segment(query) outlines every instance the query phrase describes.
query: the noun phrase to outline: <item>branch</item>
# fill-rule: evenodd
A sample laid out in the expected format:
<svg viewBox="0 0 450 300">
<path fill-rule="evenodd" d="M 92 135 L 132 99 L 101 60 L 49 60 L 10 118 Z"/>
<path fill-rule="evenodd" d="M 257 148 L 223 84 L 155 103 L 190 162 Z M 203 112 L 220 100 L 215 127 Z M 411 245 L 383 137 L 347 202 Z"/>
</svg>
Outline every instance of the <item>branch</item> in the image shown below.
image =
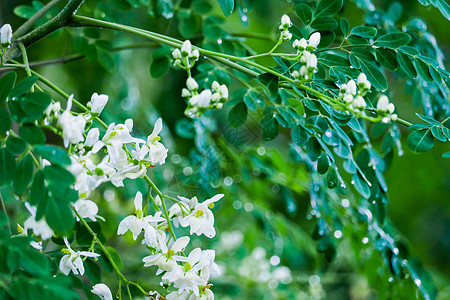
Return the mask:
<svg viewBox="0 0 450 300">
<path fill-rule="evenodd" d="M 26 47 L 36 42 L 54 31 L 67 25 L 74 14 L 84 0 L 70 0 L 57 16 L 52 19 L 29 33 L 23 36 L 18 38 L 14 41 L 14 45 L 8 48 L 4 56 L 4 62 L 6 62 L 12 58 L 17 56 L 21 53 L 17 46 L 19 43 L 23 43 L 25 47 Z"/>
<path fill-rule="evenodd" d="M 24 23 L 14 32 L 13 37 L 16 38 L 21 36 L 27 32 L 36 22 L 37 20 L 43 16 L 52 8 L 60 2 L 63 0 L 52 0 L 52 1 L 48 3 L 38 11 L 30 18 Z"/>
</svg>

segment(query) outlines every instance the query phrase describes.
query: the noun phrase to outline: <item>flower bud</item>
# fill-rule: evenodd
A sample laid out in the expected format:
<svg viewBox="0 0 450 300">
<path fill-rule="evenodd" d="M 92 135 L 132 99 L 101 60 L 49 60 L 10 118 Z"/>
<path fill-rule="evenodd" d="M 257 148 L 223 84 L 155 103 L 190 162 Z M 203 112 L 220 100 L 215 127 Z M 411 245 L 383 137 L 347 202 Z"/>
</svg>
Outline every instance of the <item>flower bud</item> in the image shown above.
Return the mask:
<svg viewBox="0 0 450 300">
<path fill-rule="evenodd" d="M 182 55 L 181 57 L 181 53 L 180 49 L 176 48 L 177 49 L 174 49 L 172 53 L 172 57 L 175 59 L 181 59 Z"/>
<path fill-rule="evenodd" d="M 385 95 L 381 95 L 379 98 L 377 105 L 377 110 L 383 112 L 387 112 L 388 110 L 389 100 L 387 96 Z"/>
<path fill-rule="evenodd" d="M 103 94 L 99 95 L 96 93 L 94 93 L 91 97 L 91 112 L 100 114 L 104 108 L 108 101 L 108 96 Z"/>
<path fill-rule="evenodd" d="M 286 29 L 290 27 L 292 24 L 292 23 L 288 15 L 284 14 L 281 19 L 281 26 Z"/>
<path fill-rule="evenodd" d="M 200 56 L 199 50 L 198 49 L 194 49 L 189 56 L 189 58 L 191 58 L 195 60 L 198 60 Z"/>
<path fill-rule="evenodd" d="M 363 97 L 359 95 L 358 96 L 354 98 L 353 103 L 352 102 L 353 107 L 357 108 L 361 110 L 364 110 L 366 106 L 366 103 Z"/>
<path fill-rule="evenodd" d="M 353 102 L 353 96 L 349 94 L 347 94 L 343 97 L 343 101 L 348 104 Z"/>
<path fill-rule="evenodd" d="M 182 67 L 182 63 L 180 59 L 176 59 L 174 62 L 174 66 L 177 67 Z"/>
<path fill-rule="evenodd" d="M 291 73 L 291 74 L 295 79 L 299 79 L 300 75 L 300 73 L 296 70 Z"/>
<path fill-rule="evenodd" d="M 306 65 L 309 71 L 314 71 L 317 67 L 317 59 L 316 55 L 312 54 L 307 58 Z"/>
<path fill-rule="evenodd" d="M 281 39 L 286 40 L 290 40 L 292 38 L 292 34 L 287 30 L 283 31 L 281 33 Z"/>
<path fill-rule="evenodd" d="M 305 77 L 306 78 L 308 74 L 308 70 L 306 66 L 302 66 L 300 69 L 300 75 L 301 77 Z"/>
<path fill-rule="evenodd" d="M 192 91 L 194 91 L 198 89 L 198 85 L 196 81 L 191 77 L 189 77 L 186 82 L 187 88 Z"/>
<path fill-rule="evenodd" d="M 162 205 L 162 203 L 161 199 L 159 195 L 157 195 L 154 200 L 155 200 L 155 203 L 158 207 Z"/>
<path fill-rule="evenodd" d="M 11 24 L 4 24 L 0 29 L 0 42 L 1 46 L 5 48 L 7 47 L 11 44 L 12 34 L 12 29 L 10 25 Z"/>
<path fill-rule="evenodd" d="M 228 97 L 229 95 L 227 86 L 224 84 L 223 83 L 220 87 L 220 90 L 219 91 L 222 97 L 222 98 L 227 99 L 228 99 Z"/>
<path fill-rule="evenodd" d="M 347 84 L 347 88 L 346 93 L 355 96 L 357 92 L 357 89 L 356 84 L 354 80 L 350 80 Z"/>
<path fill-rule="evenodd" d="M 212 89 L 217 92 L 218 90 L 219 92 L 220 86 L 220 85 L 217 81 L 213 81 L 212 85 Z"/>
<path fill-rule="evenodd" d="M 202 107 L 208 107 L 210 104 L 212 96 L 212 94 L 211 90 L 207 89 L 209 90 L 204 90 L 200 93 L 198 101 L 197 106 Z"/>
<path fill-rule="evenodd" d="M 321 37 L 320 32 L 314 32 L 310 37 L 308 41 L 308 46 L 313 47 L 315 50 L 320 42 Z"/>
<path fill-rule="evenodd" d="M 192 48 L 191 43 L 189 40 L 186 40 L 183 44 L 181 48 L 181 55 L 183 56 L 187 56 L 192 52 Z"/>
<path fill-rule="evenodd" d="M 219 102 L 219 101 L 221 97 L 219 93 L 214 93 L 211 98 L 211 102 Z"/>
<path fill-rule="evenodd" d="M 398 118 L 398 115 L 396 114 L 392 114 L 390 117 L 391 121 L 395 122 Z"/>
<path fill-rule="evenodd" d="M 93 128 L 91 129 L 90 129 L 87 135 L 85 142 L 85 146 L 92 147 L 99 139 L 99 129 L 97 128 Z"/>
<path fill-rule="evenodd" d="M 389 103 L 387 107 L 387 111 L 391 114 L 394 112 L 395 108 L 394 104 L 393 103 Z"/>
<path fill-rule="evenodd" d="M 184 88 L 182 90 L 182 97 L 185 97 L 186 98 L 191 96 L 191 93 L 188 89 Z"/>
</svg>

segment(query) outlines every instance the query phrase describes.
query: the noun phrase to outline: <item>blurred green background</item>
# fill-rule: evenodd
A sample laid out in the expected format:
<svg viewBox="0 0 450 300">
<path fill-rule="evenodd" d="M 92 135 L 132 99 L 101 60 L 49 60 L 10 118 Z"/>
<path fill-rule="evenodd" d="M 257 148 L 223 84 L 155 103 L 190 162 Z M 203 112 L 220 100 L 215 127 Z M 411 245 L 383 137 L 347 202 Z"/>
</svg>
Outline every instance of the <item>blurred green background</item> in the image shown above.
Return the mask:
<svg viewBox="0 0 450 300">
<path fill-rule="evenodd" d="M 274 142 L 263 143 L 259 130 L 250 119 L 245 126 L 248 145 L 246 149 L 230 147 L 227 161 L 220 156 L 222 182 L 211 182 L 212 186 L 228 195 L 216 209 L 218 236 L 211 242 L 218 252 L 218 260 L 237 267 L 214 288 L 220 294 L 236 294 L 240 300 L 258 296 L 253 282 L 249 281 L 243 290 L 236 290 L 235 278 L 250 278 L 261 271 L 256 270 L 251 274 L 239 274 L 239 260 L 259 246 L 265 248 L 268 259 L 274 255 L 281 256 L 281 265 L 289 265 L 295 274 L 300 290 L 309 284 L 309 289 L 315 289 L 314 273 L 319 272 L 321 258 L 313 258 L 315 246 L 310 237 L 314 224 L 308 218 L 310 211 L 309 197 L 304 188 L 308 178 L 304 167 L 292 165 L 286 157 L 288 147 L 282 146 L 290 132 L 284 131 Z M 120 122 L 132 117 L 135 122 L 135 134 L 142 135 L 149 134 L 157 117 L 162 116 L 166 127 L 162 133 L 164 144 L 170 149 L 167 169 L 155 171 L 161 187 L 171 195 L 178 193 L 188 196 L 196 194 L 203 200 L 209 195 L 191 176 L 189 162 L 194 142 L 177 134 L 176 122 L 184 117 L 185 104 L 180 95 L 186 77 L 182 71 L 172 69 L 161 78 L 152 78 L 149 73 L 152 53 L 159 46 L 128 34 L 104 30 L 99 31 L 74 28 L 73 33 L 68 30 L 60 30 L 29 48 L 30 62 L 59 58 L 75 53 L 74 39 L 78 36 L 95 36 L 111 42 L 114 47 L 132 44 L 143 47 L 115 52 L 112 57 L 97 60 L 101 53 L 91 53 L 92 57 L 63 64 L 49 65 L 35 69 L 85 104 L 94 92 L 110 95 L 110 100 L 102 118 L 107 122 Z M 439 142 L 433 150 L 419 155 L 413 154 L 406 147 L 407 128 L 401 127 L 405 155 L 395 158 L 386 176 L 389 187 L 388 215 L 409 246 L 412 254 L 422 260 L 441 290 L 449 283 L 450 265 L 450 163 L 439 155 L 450 149 Z M 236 13 L 227 19 L 225 26 L 229 32 L 248 32 L 275 36 L 276 25 L 281 15 L 293 11 L 293 5 L 283 0 L 273 1 L 249 1 L 249 26 L 244 26 Z M 445 56 L 450 55 L 449 22 L 433 7 L 424 7 L 417 1 L 400 1 L 404 8 L 402 21 L 418 15 L 426 22 L 429 32 L 434 34 Z M 103 187 L 96 196 L 98 201 L 108 201 L 99 210 L 109 221 L 104 226 L 105 235 L 113 236 L 119 221 L 127 213 L 118 212 L 131 209 L 135 188 L 119 189 L 120 197 L 115 197 L 111 187 Z M 121 22 L 180 38 L 177 20 L 170 21 L 160 17 L 152 18 L 146 11 L 134 9 L 126 11 L 111 9 L 110 13 Z M 345 267 L 335 265 L 322 280 L 330 299 L 368 299 L 369 295 L 363 293 L 366 282 L 351 279 L 354 289 L 346 287 L 345 280 Z M 404 119 L 415 120 L 414 112 L 421 112 L 421 108 L 412 106 L 412 96 L 404 88 L 404 80 L 395 79 L 389 74 L 390 96 Z M 135 259 L 135 255 L 142 255 L 142 249 L 128 250 L 130 246 L 117 238 L 111 241 L 117 248 L 128 271 L 137 279 L 144 278 L 146 270 L 140 267 L 140 261 Z M 29 0 L 1 0 L 0 5 L 0 24 L 9 23 L 16 29 L 24 20 L 14 15 L 13 10 L 17 5 L 31 5 Z M 363 12 L 351 1 L 345 1 L 343 15 L 353 27 L 363 23 Z M 86 1 L 79 13 L 91 16 L 96 8 L 108 10 L 115 5 L 116 1 Z M 204 122 L 210 122 L 225 132 L 227 108 L 205 117 Z M 267 50 L 267 41 L 248 39 L 248 45 L 258 51 Z M 266 160 L 268 177 L 260 176 L 261 166 L 255 162 L 260 158 Z M 216 1 L 210 0 L 213 10 L 208 14 L 223 15 Z M 377 8 L 386 9 L 393 1 L 373 1 Z M 138 181 L 128 184 L 144 190 L 145 185 Z M 283 188 L 287 180 L 294 193 L 290 194 Z M 206 245 L 212 241 L 197 239 L 197 245 Z M 242 164 L 247 166 L 248 174 L 241 173 Z M 227 248 L 231 241 L 237 242 L 236 248 Z M 258 252 L 253 254 L 258 260 L 264 253 Z M 333 272 L 339 273 L 339 280 L 332 276 Z M 441 297 L 450 296 L 449 288 Z M 241 241 L 241 230 L 245 235 L 245 242 Z M 181 7 L 187 5 L 189 1 L 181 1 Z M 291 229 L 282 230 L 287 223 Z M 151 279 L 148 285 L 154 284 L 156 279 Z M 193 43 L 202 41 L 193 37 Z M 292 203 L 283 203 L 289 197 Z M 219 121 L 207 121 L 212 117 Z M 274 64 L 268 59 L 266 64 Z M 56 138 L 53 143 L 61 143 Z M 303 248 L 300 253 L 295 248 Z"/>
</svg>

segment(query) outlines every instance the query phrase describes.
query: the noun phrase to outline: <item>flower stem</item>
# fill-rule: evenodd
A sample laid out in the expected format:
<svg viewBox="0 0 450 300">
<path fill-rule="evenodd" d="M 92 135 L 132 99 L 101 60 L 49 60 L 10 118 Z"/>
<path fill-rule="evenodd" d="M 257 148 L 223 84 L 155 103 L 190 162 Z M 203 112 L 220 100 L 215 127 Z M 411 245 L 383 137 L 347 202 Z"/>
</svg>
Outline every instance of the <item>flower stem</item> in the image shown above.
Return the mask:
<svg viewBox="0 0 450 300">
<path fill-rule="evenodd" d="M 129 285 L 132 285 L 136 287 L 146 296 L 148 296 L 148 293 L 137 283 L 131 281 L 126 278 L 120 271 L 111 255 L 103 244 L 98 238 L 97 235 L 92 229 L 89 225 L 81 216 L 72 205 L 72 209 L 77 216 L 80 220 L 80 221 L 92 236 L 94 240 L 99 246 L 111 264 L 113 268 L 119 279 L 120 280 L 124 282 L 127 286 L 128 291 L 130 294 L 129 289 Z"/>
</svg>

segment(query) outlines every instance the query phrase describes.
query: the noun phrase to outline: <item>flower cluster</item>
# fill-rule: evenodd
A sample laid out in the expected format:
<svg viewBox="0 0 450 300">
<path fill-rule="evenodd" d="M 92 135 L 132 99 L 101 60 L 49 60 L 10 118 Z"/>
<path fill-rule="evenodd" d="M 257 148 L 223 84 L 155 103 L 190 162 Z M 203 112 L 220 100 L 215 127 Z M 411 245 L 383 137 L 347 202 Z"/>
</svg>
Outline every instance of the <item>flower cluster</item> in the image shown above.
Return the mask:
<svg viewBox="0 0 450 300">
<path fill-rule="evenodd" d="M 172 56 L 174 59 L 174 66 L 187 70 L 191 69 L 199 58 L 200 54 L 198 49 L 192 49 L 191 41 L 187 40 L 182 44 L 181 50 L 177 48 L 172 52 Z"/>
<path fill-rule="evenodd" d="M 316 55 L 310 52 L 316 50 L 318 45 L 320 42 L 321 36 L 319 32 L 315 32 L 310 36 L 309 41 L 303 38 L 299 40 L 295 40 L 292 45 L 297 51 L 298 58 L 302 64 L 302 66 L 298 71 L 296 70 L 291 73 L 293 77 L 298 80 L 309 80 L 312 78 L 312 74 L 316 71 L 318 61 Z"/>
<path fill-rule="evenodd" d="M 212 89 L 206 89 L 199 93 L 199 88 L 198 84 L 193 77 L 188 77 L 186 84 L 187 88 L 183 88 L 182 92 L 182 96 L 188 99 L 188 106 L 185 111 L 185 114 L 189 117 L 198 117 L 202 115 L 208 108 L 213 109 L 221 109 L 228 98 L 228 87 L 224 84 L 220 85 L 216 80 L 212 84 Z"/>
<path fill-rule="evenodd" d="M 288 15 L 284 14 L 281 19 L 281 23 L 279 27 L 279 29 L 281 33 L 280 39 L 283 40 L 289 40 L 292 38 L 292 34 L 289 31 L 289 27 L 293 26 L 292 25 L 292 23 Z"/>
<path fill-rule="evenodd" d="M 358 115 L 363 115 L 366 107 L 366 103 L 363 97 L 367 94 L 371 87 L 371 85 L 364 73 L 361 73 L 358 77 L 356 83 L 353 79 L 347 82 L 347 84 L 342 84 L 340 87 L 340 96 L 349 109 L 354 111 Z"/>
<path fill-rule="evenodd" d="M 388 97 L 385 95 L 381 95 L 378 100 L 377 105 L 377 113 L 382 116 L 383 116 L 382 122 L 387 123 L 390 121 L 396 121 L 398 117 L 397 114 L 393 114 L 393 113 L 395 109 L 395 105 L 392 103 L 390 103 Z"/>
<path fill-rule="evenodd" d="M 12 33 L 12 29 L 10 25 L 11 24 L 4 24 L 0 29 L 0 48 L 7 48 L 11 45 Z"/>
</svg>

